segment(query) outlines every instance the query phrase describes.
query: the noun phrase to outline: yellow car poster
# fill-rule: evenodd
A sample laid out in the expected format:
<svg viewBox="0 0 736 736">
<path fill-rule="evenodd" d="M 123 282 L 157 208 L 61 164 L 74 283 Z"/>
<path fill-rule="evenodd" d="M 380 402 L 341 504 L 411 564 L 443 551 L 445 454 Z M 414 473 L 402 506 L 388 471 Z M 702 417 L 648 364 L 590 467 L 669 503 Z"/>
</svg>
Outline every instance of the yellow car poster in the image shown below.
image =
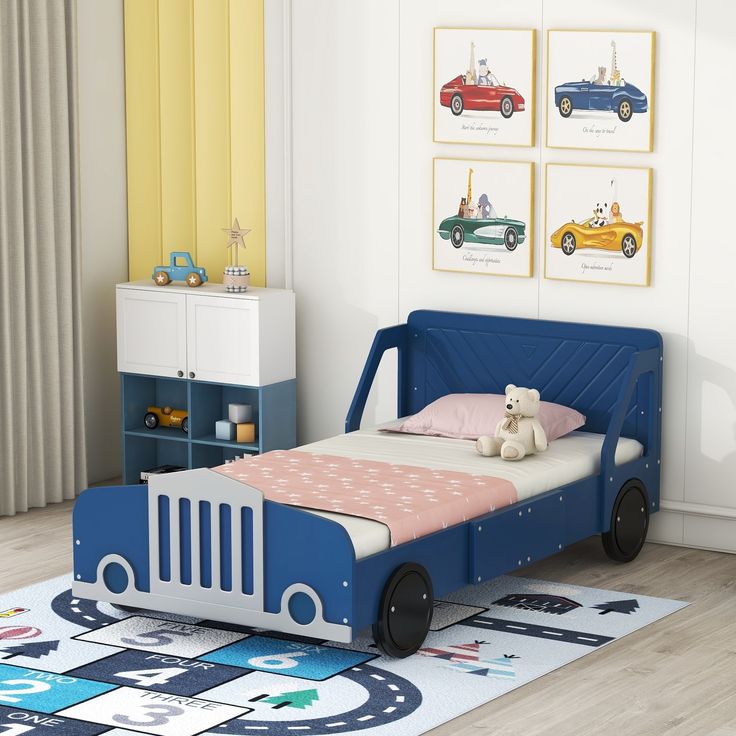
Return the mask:
<svg viewBox="0 0 736 736">
<path fill-rule="evenodd" d="M 548 164 L 546 168 L 545 278 L 625 285 L 649 286 L 650 280 L 651 243 L 650 238 L 651 208 L 651 169 L 645 168 Z"/>
</svg>

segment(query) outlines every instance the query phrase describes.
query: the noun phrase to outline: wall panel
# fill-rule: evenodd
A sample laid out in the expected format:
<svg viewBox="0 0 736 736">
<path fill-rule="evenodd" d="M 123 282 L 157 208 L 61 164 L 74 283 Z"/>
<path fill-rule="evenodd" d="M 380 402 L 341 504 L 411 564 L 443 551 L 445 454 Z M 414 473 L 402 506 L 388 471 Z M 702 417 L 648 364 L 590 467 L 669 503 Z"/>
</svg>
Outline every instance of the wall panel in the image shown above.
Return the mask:
<svg viewBox="0 0 736 736">
<path fill-rule="evenodd" d="M 731 67 L 734 51 L 733 28 L 736 21 L 736 5 L 715 0 L 699 0 L 696 32 L 697 42 L 695 101 L 695 144 L 693 154 L 693 185 L 690 270 L 686 440 L 688 449 L 685 472 L 685 501 L 694 504 L 736 507 L 734 484 L 736 473 L 736 292 L 734 286 L 736 255 L 730 235 L 729 218 L 722 219 L 733 207 L 733 175 L 736 168 L 736 150 L 729 129 L 723 124 L 736 114 L 736 99 L 723 91 L 719 70 Z M 705 544 L 700 523 L 686 526 L 686 534 L 697 547 Z"/>
<path fill-rule="evenodd" d="M 195 196 L 195 182 L 193 93 L 194 89 L 193 64 L 193 0 L 159 0 L 159 27 L 166 31 L 159 34 L 160 143 L 162 244 L 162 254 L 168 254 L 171 250 L 188 249 L 197 259 L 196 208 L 192 206 Z"/>
<path fill-rule="evenodd" d="M 94 484 L 120 475 L 120 427 L 110 416 L 119 400 L 119 380 L 116 367 L 115 294 L 114 284 L 126 280 L 128 267 L 126 211 L 126 174 L 123 5 L 121 0 L 77 0 L 77 26 L 80 195 L 81 203 L 82 283 L 82 306 L 84 365 L 84 398 L 87 450 L 88 482 Z"/>
<path fill-rule="evenodd" d="M 690 238 L 690 214 L 693 131 L 693 106 L 682 104 L 684 90 L 692 95 L 695 64 L 695 0 L 672 0 L 665 15 L 658 0 L 616 0 L 616 28 L 627 30 L 656 30 L 656 44 L 654 153 L 644 153 L 542 149 L 543 161 L 605 164 L 653 167 L 653 182 L 651 284 L 648 288 L 624 287 L 612 285 L 573 283 L 543 279 L 540 283 L 540 317 L 655 328 L 663 334 L 666 364 L 663 412 L 663 459 L 661 493 L 663 501 L 682 502 L 684 491 L 685 438 L 682 429 L 687 421 L 683 398 L 687 367 L 688 301 Z M 577 28 L 591 9 L 586 0 L 568 0 L 564 3 L 545 3 L 545 28 Z M 651 537 L 660 539 L 660 524 L 664 533 L 670 534 L 677 527 L 655 517 Z M 589 28 L 601 28 L 611 25 L 604 21 L 590 19 Z M 541 234 L 538 240 L 541 255 L 543 238 Z M 544 183 L 541 179 L 540 188 L 544 195 Z"/>
<path fill-rule="evenodd" d="M 129 270 L 131 279 L 147 277 L 162 257 L 161 176 L 160 121 L 159 114 L 159 36 L 158 3 L 147 0 L 126 0 L 124 8 L 125 28 L 126 135 L 127 157 Z"/>
<path fill-rule="evenodd" d="M 218 281 L 226 263 L 227 249 L 221 228 L 227 226 L 231 221 L 230 99 L 230 33 L 228 0 L 194 0 L 194 83 L 195 87 L 194 110 L 196 136 L 195 155 L 197 178 L 196 198 L 198 258 L 213 270 L 213 280 Z"/>
<path fill-rule="evenodd" d="M 211 281 L 220 282 L 227 255 L 223 230 L 238 215 L 241 226 L 253 229 L 247 240 L 247 260 L 255 285 L 265 284 L 265 202 L 263 36 L 263 0 L 125 0 L 126 36 L 126 100 L 128 115 L 129 266 L 131 279 L 148 278 L 154 265 L 165 262 L 171 249 L 189 250 L 208 271 Z"/>
<path fill-rule="evenodd" d="M 297 297 L 297 353 L 299 441 L 307 442 L 342 431 L 347 410 L 375 330 L 398 321 L 398 108 L 399 74 L 398 6 L 394 0 L 321 0 L 293 3 L 293 94 L 294 286 Z M 395 409 L 395 380 L 390 359 L 382 370 L 364 416 L 368 426 L 391 416 Z"/>
<path fill-rule="evenodd" d="M 249 0 L 230 0 L 230 86 L 231 194 L 231 211 L 242 225 L 252 229 L 246 240 L 246 261 L 253 276 L 253 285 L 264 286 L 266 273 L 265 214 L 265 119 L 263 106 L 254 105 L 253 101 L 263 97 L 264 72 L 263 5 Z"/>
</svg>

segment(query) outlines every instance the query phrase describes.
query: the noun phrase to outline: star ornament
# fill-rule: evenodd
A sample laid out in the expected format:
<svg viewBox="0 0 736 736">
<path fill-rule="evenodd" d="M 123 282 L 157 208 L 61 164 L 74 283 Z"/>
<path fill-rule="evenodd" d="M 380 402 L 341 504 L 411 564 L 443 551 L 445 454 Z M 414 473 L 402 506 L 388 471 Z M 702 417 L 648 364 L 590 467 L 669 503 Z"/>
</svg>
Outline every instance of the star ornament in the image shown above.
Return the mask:
<svg viewBox="0 0 736 736">
<path fill-rule="evenodd" d="M 233 245 L 245 247 L 244 238 L 251 230 L 249 229 L 244 229 L 240 227 L 238 219 L 236 217 L 231 228 L 221 228 L 227 235 L 228 239 L 227 248 Z"/>
</svg>

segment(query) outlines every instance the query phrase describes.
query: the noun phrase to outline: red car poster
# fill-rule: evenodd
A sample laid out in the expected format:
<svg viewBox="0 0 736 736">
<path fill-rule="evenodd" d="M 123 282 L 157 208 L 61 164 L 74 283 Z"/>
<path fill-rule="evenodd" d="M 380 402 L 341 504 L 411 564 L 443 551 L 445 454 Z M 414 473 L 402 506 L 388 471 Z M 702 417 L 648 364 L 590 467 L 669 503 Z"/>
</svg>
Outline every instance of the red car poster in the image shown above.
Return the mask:
<svg viewBox="0 0 736 736">
<path fill-rule="evenodd" d="M 534 146 L 535 31 L 531 30 L 517 30 L 434 28 L 434 141 L 439 142 Z"/>
</svg>

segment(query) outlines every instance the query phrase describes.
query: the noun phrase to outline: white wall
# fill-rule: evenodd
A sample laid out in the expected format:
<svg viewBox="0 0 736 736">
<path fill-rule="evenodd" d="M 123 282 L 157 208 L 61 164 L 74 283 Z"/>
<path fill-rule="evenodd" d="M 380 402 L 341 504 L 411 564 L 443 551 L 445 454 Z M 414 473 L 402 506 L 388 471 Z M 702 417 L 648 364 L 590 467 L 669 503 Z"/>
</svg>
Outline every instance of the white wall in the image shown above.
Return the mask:
<svg viewBox="0 0 736 736">
<path fill-rule="evenodd" d="M 291 11 L 293 166 L 293 265 L 298 304 L 298 354 L 300 439 L 307 442 L 339 431 L 375 328 L 402 321 L 412 309 L 423 307 L 650 327 L 663 332 L 666 354 L 662 506 L 665 510 L 653 518 L 652 540 L 736 551 L 736 349 L 736 290 L 733 286 L 736 254 L 727 236 L 736 150 L 728 129 L 736 104 L 723 90 L 722 70 L 731 68 L 734 46 L 729 32 L 736 22 L 736 7 L 727 0 L 611 0 L 604 17 L 585 0 L 382 0 L 298 0 Z M 654 154 L 554 150 L 543 147 L 545 30 L 552 27 L 656 30 L 657 40 Z M 651 166 L 654 170 L 652 287 L 638 288 L 545 281 L 540 275 L 545 161 Z M 537 28 L 537 147 L 526 149 L 432 144 L 432 27 L 437 25 Z M 434 155 L 536 162 L 536 250 L 534 278 L 527 280 L 431 271 L 431 165 Z M 395 416 L 393 379 L 384 371 L 364 421 L 374 422 Z"/>
<path fill-rule="evenodd" d="M 292 25 L 293 199 L 293 282 L 297 297 L 297 356 L 299 436 L 303 442 L 339 432 L 373 335 L 377 328 L 398 321 L 399 175 L 397 116 L 399 86 L 396 51 L 399 42 L 398 6 L 395 0 L 377 0 L 361 3 L 342 0 L 294 1 Z M 391 377 L 383 370 L 378 390 L 366 410 L 368 423 L 388 414 L 395 403 Z"/>
<path fill-rule="evenodd" d="M 88 459 L 88 476 L 91 483 L 115 477 L 120 473 L 119 385 L 116 364 L 115 329 L 115 284 L 128 279 L 127 241 L 123 19 L 122 0 L 77 0 L 80 165 L 84 356 L 84 390 Z"/>
</svg>

